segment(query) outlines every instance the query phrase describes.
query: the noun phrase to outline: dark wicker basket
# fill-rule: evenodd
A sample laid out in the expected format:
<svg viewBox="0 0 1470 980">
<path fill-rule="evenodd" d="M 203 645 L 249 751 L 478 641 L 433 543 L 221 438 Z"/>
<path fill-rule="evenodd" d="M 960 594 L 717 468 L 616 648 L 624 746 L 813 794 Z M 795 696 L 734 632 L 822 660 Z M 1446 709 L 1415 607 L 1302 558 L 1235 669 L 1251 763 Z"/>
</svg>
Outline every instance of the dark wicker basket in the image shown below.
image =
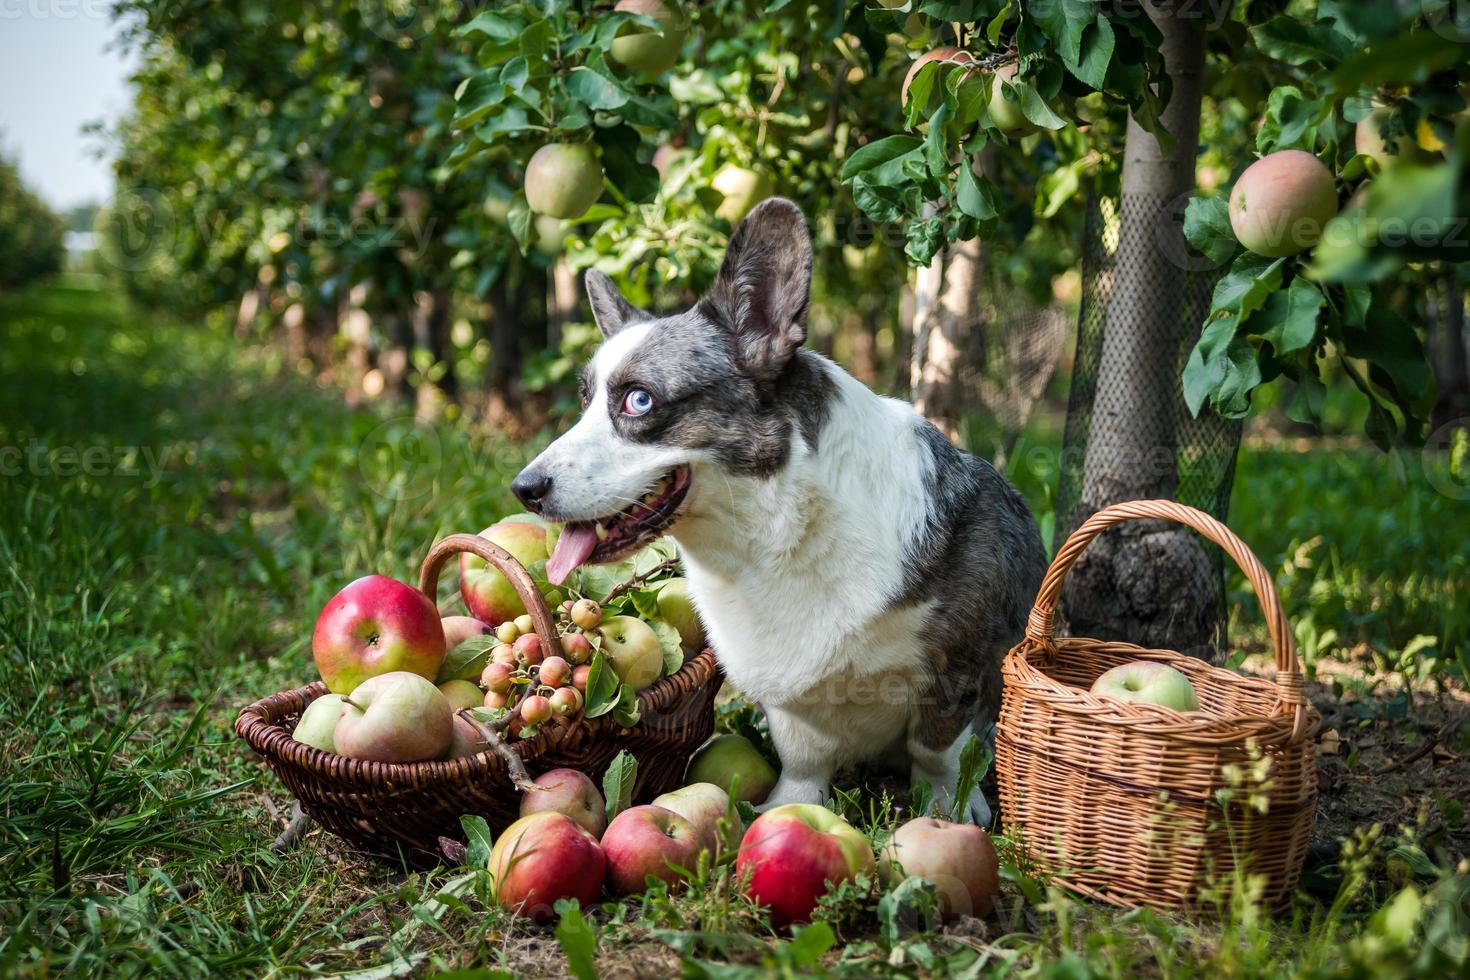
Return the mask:
<svg viewBox="0 0 1470 980">
<path fill-rule="evenodd" d="M 482 815 L 497 833 L 519 816 L 520 794 L 510 781 L 505 761 L 489 750 L 470 757 L 410 764 L 388 764 L 352 759 L 322 751 L 294 740 L 290 734 L 306 705 L 327 690 L 322 682 L 274 694 L 241 710 L 235 732 L 261 754 L 312 819 L 350 843 L 368 852 L 425 867 L 441 862 L 439 837 L 461 838 L 460 817 L 468 813 Z M 548 728 L 533 738 L 511 742 L 532 776 L 559 767 L 577 768 L 598 781 L 618 751 L 628 751 L 639 763 L 634 799 L 641 802 L 681 785 L 689 756 L 712 733 L 715 696 L 723 680 L 711 650 L 705 650 L 687 660 L 680 670 L 639 693 L 641 719 L 632 729 L 618 725 L 610 715 Z M 420 589 L 433 600 L 440 571 L 450 557 L 466 550 L 482 557 L 506 574 L 521 596 L 548 651 L 560 652 L 550 612 L 528 571 L 504 550 L 477 535 L 455 534 L 436 544 L 422 565 Z"/>
</svg>

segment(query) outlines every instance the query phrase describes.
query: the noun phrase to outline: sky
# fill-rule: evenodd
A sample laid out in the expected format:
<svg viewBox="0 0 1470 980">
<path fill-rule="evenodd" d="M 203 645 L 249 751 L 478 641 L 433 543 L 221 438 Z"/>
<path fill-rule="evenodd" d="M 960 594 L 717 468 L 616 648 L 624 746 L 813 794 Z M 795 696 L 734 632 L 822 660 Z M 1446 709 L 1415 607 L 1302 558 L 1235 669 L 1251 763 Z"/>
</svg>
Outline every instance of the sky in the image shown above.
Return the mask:
<svg viewBox="0 0 1470 980">
<path fill-rule="evenodd" d="M 109 162 L 96 156 L 101 142 L 81 132 L 85 123 L 101 121 L 111 125 L 125 112 L 131 97 L 125 81 L 132 61 L 113 44 L 118 31 L 108 15 L 108 0 L 0 0 L 0 150 L 17 161 L 23 178 L 53 209 L 62 210 L 83 203 L 105 201 L 111 197 L 113 184 Z"/>
</svg>

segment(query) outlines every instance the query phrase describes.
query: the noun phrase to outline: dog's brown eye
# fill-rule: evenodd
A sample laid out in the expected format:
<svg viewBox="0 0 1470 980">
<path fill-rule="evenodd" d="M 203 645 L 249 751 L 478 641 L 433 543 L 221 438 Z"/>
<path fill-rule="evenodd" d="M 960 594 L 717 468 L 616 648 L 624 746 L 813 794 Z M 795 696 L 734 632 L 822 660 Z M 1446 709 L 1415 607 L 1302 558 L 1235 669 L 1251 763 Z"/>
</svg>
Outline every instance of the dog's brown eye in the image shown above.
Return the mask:
<svg viewBox="0 0 1470 980">
<path fill-rule="evenodd" d="M 645 415 L 653 409 L 655 405 L 654 397 L 646 390 L 639 388 L 634 388 L 627 391 L 622 402 L 622 410 L 624 414 L 636 417 Z"/>
</svg>

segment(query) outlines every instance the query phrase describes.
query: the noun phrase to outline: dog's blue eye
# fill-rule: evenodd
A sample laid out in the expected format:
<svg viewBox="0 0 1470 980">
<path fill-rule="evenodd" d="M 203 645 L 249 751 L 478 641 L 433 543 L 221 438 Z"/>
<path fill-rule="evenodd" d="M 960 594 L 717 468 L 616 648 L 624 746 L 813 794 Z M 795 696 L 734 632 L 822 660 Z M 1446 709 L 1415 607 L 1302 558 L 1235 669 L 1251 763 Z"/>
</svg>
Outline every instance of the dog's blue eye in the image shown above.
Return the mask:
<svg viewBox="0 0 1470 980">
<path fill-rule="evenodd" d="M 641 416 L 646 414 L 654 408 L 654 398 L 650 393 L 642 389 L 635 388 L 629 390 L 625 395 L 622 406 L 623 413 L 630 416 Z"/>
</svg>

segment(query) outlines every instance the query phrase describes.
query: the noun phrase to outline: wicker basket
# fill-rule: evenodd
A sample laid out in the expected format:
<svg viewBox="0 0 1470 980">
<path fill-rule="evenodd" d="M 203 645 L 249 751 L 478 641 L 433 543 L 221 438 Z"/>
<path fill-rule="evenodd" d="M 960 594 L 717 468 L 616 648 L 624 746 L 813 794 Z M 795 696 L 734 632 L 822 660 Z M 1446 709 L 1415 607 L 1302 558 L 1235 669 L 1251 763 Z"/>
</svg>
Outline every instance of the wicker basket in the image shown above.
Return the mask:
<svg viewBox="0 0 1470 980">
<path fill-rule="evenodd" d="M 1037 869 L 1077 892 L 1121 906 L 1201 908 L 1248 875 L 1263 883 L 1262 900 L 1273 906 L 1290 897 L 1299 876 L 1313 826 L 1317 788 L 1313 740 L 1321 720 L 1304 695 L 1293 638 L 1269 575 L 1248 548 L 1222 524 L 1197 510 L 1169 501 L 1138 501 L 1111 506 L 1090 517 L 1063 545 L 1044 578 L 1023 639 L 1005 658 L 1003 701 L 995 740 L 1002 813 L 1007 832 Z M 1221 546 L 1243 570 L 1260 600 L 1275 650 L 1276 680 L 1243 676 L 1170 651 L 1076 637 L 1056 638 L 1052 619 L 1065 576 L 1082 551 L 1104 529 L 1130 519 L 1166 519 L 1185 524 Z M 1201 709 L 1188 713 L 1093 696 L 1088 688 L 1106 669 L 1138 659 L 1167 663 L 1185 673 L 1194 685 Z"/>
<path fill-rule="evenodd" d="M 482 814 L 497 833 L 519 816 L 520 795 L 510 782 L 505 761 L 491 751 L 451 760 L 406 764 L 386 764 L 352 759 L 322 751 L 294 740 L 290 735 L 305 706 L 326 691 L 325 684 L 317 683 L 276 694 L 243 708 L 235 723 L 236 733 L 261 754 L 309 815 L 329 830 L 361 849 L 420 867 L 439 863 L 439 837 L 462 838 L 459 820 L 465 814 Z M 641 720 L 632 728 L 621 727 L 608 715 L 547 729 L 532 738 L 511 742 L 532 776 L 560 766 L 578 769 L 599 780 L 616 753 L 625 749 L 639 761 L 634 800 L 646 801 L 681 784 L 689 755 L 712 733 L 714 700 L 722 680 L 712 652 L 707 649 L 687 660 L 680 670 L 639 693 Z M 465 550 L 480 556 L 506 574 L 522 598 L 546 649 L 560 653 L 552 617 L 529 572 L 504 550 L 477 535 L 455 534 L 437 543 L 422 564 L 420 589 L 433 599 L 442 567 L 449 558 Z"/>
</svg>

